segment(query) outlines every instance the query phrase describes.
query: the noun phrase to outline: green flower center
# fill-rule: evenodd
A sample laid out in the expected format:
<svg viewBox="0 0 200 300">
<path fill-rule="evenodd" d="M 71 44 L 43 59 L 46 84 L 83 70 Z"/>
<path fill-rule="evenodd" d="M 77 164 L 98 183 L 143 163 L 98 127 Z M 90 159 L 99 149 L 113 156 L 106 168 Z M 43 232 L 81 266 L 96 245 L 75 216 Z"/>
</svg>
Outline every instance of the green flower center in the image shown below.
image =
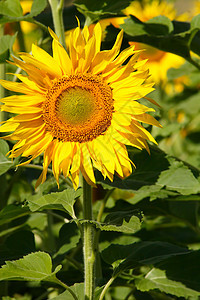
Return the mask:
<svg viewBox="0 0 200 300">
<path fill-rule="evenodd" d="M 69 123 L 72 125 L 80 125 L 90 120 L 95 111 L 95 101 L 94 96 L 90 92 L 79 87 L 72 87 L 74 88 L 69 88 L 60 95 L 57 99 L 58 99 L 57 110 L 58 117 L 64 122 Z"/>
</svg>

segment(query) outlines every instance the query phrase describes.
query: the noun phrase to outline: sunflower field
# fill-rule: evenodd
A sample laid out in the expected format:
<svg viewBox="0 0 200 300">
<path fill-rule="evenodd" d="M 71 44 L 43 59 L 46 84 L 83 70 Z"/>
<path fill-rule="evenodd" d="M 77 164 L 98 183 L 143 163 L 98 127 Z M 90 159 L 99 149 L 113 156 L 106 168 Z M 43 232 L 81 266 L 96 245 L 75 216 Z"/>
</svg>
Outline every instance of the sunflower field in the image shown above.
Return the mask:
<svg viewBox="0 0 200 300">
<path fill-rule="evenodd" d="M 0 300 L 146 300 L 200 300 L 200 0 L 0 0 Z"/>
</svg>

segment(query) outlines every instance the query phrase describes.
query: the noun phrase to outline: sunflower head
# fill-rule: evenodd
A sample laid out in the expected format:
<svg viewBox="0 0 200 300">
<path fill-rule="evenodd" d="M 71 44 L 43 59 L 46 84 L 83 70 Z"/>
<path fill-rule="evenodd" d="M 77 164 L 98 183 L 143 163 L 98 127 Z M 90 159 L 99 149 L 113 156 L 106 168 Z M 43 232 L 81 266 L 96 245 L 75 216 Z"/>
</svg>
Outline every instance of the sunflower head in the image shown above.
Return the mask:
<svg viewBox="0 0 200 300">
<path fill-rule="evenodd" d="M 104 177 L 113 180 L 114 173 L 123 178 L 131 173 L 133 164 L 130 160 L 125 145 L 130 145 L 140 149 L 144 148 L 148 150 L 148 146 L 146 140 L 155 141 L 149 132 L 142 127 L 141 123 L 161 126 L 152 116 L 146 113 L 154 110 L 141 104 L 137 101 L 153 90 L 152 85 L 145 82 L 149 75 L 144 67 L 146 60 L 138 61 L 139 51 L 134 51 L 134 45 L 120 52 L 123 32 L 119 33 L 112 49 L 101 51 L 101 27 L 99 22 L 90 33 L 87 26 L 82 30 L 78 27 L 70 34 L 69 55 L 59 42 L 58 37 L 50 30 L 53 40 L 52 45 L 53 57 L 36 45 L 32 45 L 32 54 L 22 53 L 20 59 L 14 58 L 12 63 L 24 70 L 27 75 L 16 75 L 21 82 L 12 82 L 1 80 L 1 84 L 9 90 L 22 93 L 1 99 L 3 103 L 1 110 L 17 114 L 0 126 L 0 132 L 13 132 L 3 138 L 17 141 L 10 153 L 11 159 L 20 156 L 27 158 L 21 165 L 30 163 L 36 157 L 43 154 L 43 170 L 37 182 L 36 186 L 45 181 L 48 168 L 50 163 L 57 182 L 61 173 L 72 180 L 74 187 L 77 188 L 79 183 L 79 173 L 81 172 L 89 184 L 95 185 L 94 168 L 98 169 Z"/>
</svg>

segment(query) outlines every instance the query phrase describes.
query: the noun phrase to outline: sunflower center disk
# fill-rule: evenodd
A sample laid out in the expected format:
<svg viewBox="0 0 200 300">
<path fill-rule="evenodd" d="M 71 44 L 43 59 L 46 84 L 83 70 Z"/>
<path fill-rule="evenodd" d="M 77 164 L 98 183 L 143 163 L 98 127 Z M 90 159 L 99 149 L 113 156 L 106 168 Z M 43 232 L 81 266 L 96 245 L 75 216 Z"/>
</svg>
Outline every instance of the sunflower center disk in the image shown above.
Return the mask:
<svg viewBox="0 0 200 300">
<path fill-rule="evenodd" d="M 64 92 L 62 93 L 58 99 L 57 112 L 58 116 L 62 121 L 70 124 L 73 126 L 80 125 L 84 125 L 84 123 L 90 120 L 92 116 L 95 112 L 95 100 L 93 94 L 79 87 L 72 87 L 74 88 L 69 88 Z"/>
<path fill-rule="evenodd" d="M 65 76 L 58 80 L 46 94 L 46 98 L 43 104 L 43 118 L 46 125 L 46 130 L 51 132 L 54 138 L 64 141 L 77 142 L 81 143 L 91 141 L 100 135 L 104 134 L 111 124 L 112 116 L 114 110 L 112 94 L 111 88 L 98 76 L 88 74 L 82 75 L 78 74 L 65 77 Z"/>
</svg>

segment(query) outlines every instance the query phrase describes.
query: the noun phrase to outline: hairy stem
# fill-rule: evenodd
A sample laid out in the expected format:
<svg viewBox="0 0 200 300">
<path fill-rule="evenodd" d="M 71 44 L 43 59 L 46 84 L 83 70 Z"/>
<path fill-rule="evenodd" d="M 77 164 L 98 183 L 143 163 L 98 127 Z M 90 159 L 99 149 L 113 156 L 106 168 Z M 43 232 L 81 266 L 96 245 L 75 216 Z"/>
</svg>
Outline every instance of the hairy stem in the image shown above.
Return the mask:
<svg viewBox="0 0 200 300">
<path fill-rule="evenodd" d="M 0 79 L 5 79 L 5 63 L 0 63 Z M 0 100 L 2 97 L 3 99 L 5 95 L 5 91 L 3 86 L 1 84 L 0 86 Z M 0 122 L 4 121 L 5 119 L 5 112 L 1 111 L 0 114 Z M 4 26 L 2 25 L 0 25 L 0 37 L 4 35 Z M 0 104 L 2 104 L 1 101 Z"/>
<path fill-rule="evenodd" d="M 87 220 L 88 222 L 83 223 L 83 245 L 84 262 L 85 284 L 85 300 L 93 300 L 94 298 L 94 292 L 95 276 L 94 272 L 95 266 L 95 259 L 94 242 L 94 238 L 95 230 L 93 225 L 88 221 L 92 220 L 92 205 L 91 186 L 86 182 L 84 178 L 83 179 L 83 214 L 84 220 Z"/>
</svg>

